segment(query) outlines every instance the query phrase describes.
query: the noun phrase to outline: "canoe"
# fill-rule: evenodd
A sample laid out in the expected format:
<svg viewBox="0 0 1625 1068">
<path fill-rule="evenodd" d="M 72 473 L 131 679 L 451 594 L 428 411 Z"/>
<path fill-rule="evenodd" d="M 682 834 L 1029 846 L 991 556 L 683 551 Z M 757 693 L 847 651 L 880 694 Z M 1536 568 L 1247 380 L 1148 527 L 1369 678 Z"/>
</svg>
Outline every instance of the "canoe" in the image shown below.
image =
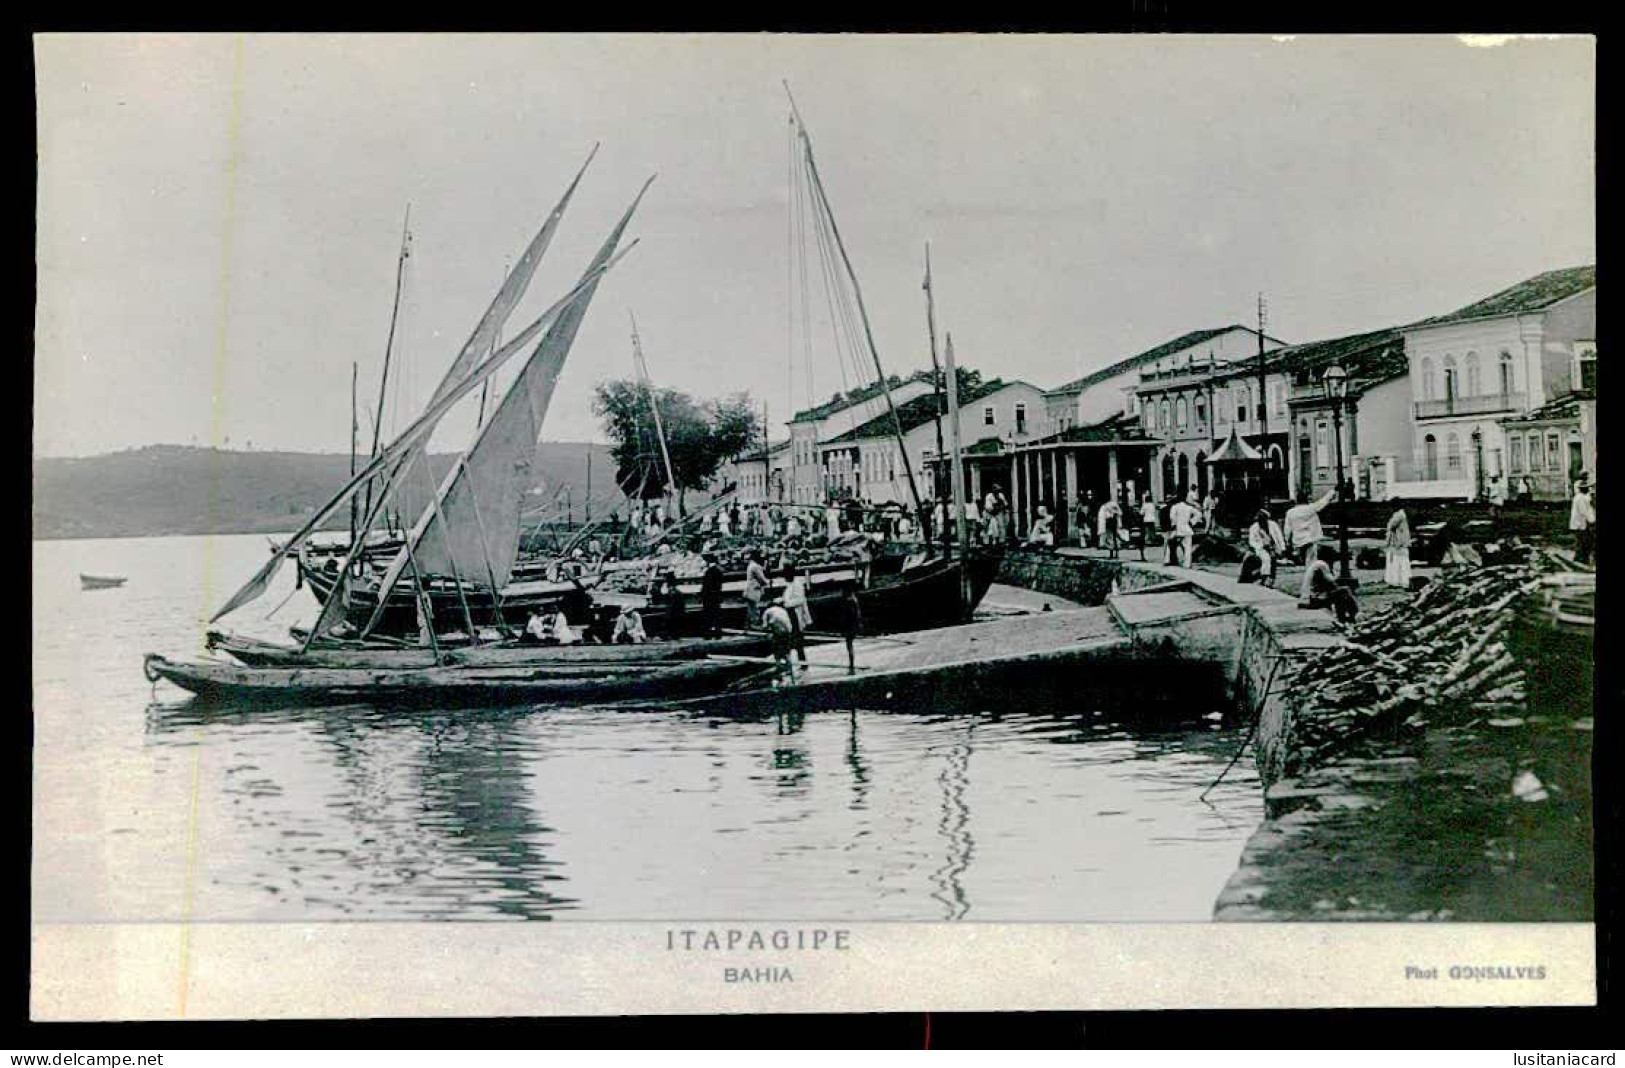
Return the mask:
<svg viewBox="0 0 1625 1068">
<path fill-rule="evenodd" d="M 447 664 L 466 666 L 521 666 L 667 664 L 677 661 L 700 659 L 710 655 L 767 655 L 772 647 L 767 635 L 751 633 L 711 639 L 658 640 L 639 645 L 589 645 L 555 646 L 504 643 L 445 650 L 444 657 Z M 222 652 L 249 667 L 356 667 L 398 669 L 435 667 L 434 650 L 412 647 L 397 647 L 328 643 L 315 645 L 307 652 L 292 646 L 213 631 L 207 634 L 206 648 Z"/>
<path fill-rule="evenodd" d="M 100 576 L 81 573 L 80 577 L 83 590 L 109 589 L 121 587 L 127 581 L 127 577 L 115 576 Z"/>
<path fill-rule="evenodd" d="M 684 696 L 717 689 L 767 669 L 756 659 L 698 660 L 656 664 L 484 667 L 457 666 L 399 669 L 333 668 L 255 668 L 218 661 L 175 662 L 157 654 L 146 655 L 143 672 L 150 681 L 165 680 L 202 698 L 221 703 L 295 701 L 306 705 L 357 702 L 397 705 L 491 705 Z"/>
</svg>

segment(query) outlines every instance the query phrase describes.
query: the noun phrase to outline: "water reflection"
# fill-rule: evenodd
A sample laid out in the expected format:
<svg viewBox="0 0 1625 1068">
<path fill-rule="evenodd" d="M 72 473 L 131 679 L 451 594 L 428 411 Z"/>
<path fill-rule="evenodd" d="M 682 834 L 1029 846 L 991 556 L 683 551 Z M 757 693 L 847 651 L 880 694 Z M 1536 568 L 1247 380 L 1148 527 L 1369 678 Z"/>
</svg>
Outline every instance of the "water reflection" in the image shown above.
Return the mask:
<svg viewBox="0 0 1625 1068">
<path fill-rule="evenodd" d="M 164 575 L 184 570 L 190 549 L 158 541 L 74 549 L 131 575 L 133 596 L 89 604 L 65 580 L 36 617 L 36 857 L 35 911 L 42 920 L 146 919 L 176 915 L 195 787 L 201 857 L 191 915 L 216 920 L 523 918 L 634 920 L 1205 920 L 1260 812 L 1258 789 L 1247 758 L 1202 803 L 1197 798 L 1235 753 L 1242 737 L 1201 718 L 1216 709 L 1181 705 L 1184 722 L 1154 729 L 1133 711 L 1100 707 L 1083 679 L 1044 702 L 947 714 L 853 710 L 749 717 L 580 707 L 397 712 L 368 706 L 225 708 L 177 700 L 167 686 L 142 718 L 151 689 L 140 677 L 141 645 L 184 652 L 204 590 L 166 588 Z M 243 564 L 262 558 L 263 545 L 249 538 Z"/>
</svg>

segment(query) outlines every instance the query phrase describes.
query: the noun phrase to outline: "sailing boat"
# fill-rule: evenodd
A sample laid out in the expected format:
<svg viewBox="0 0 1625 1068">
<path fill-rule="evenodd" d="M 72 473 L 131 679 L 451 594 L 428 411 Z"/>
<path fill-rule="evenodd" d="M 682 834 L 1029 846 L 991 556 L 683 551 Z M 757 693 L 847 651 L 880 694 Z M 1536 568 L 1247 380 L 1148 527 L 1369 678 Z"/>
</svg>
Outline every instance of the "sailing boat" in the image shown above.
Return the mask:
<svg viewBox="0 0 1625 1068">
<path fill-rule="evenodd" d="M 215 614 L 215 620 L 264 594 L 281 561 L 301 550 L 317 527 L 376 478 L 381 488 L 366 515 L 317 622 L 297 656 L 308 656 L 317 639 L 344 628 L 351 586 L 361 586 L 353 567 L 394 488 L 420 459 L 431 431 L 451 406 L 485 382 L 507 360 L 539 333 L 543 335 L 491 418 L 460 457 L 374 586 L 374 608 L 362 638 L 377 624 L 397 584 L 411 571 L 413 596 L 437 665 L 451 662 L 440 650 L 426 583 L 450 575 L 469 633 L 475 632 L 469 598 L 482 596 L 501 610 L 503 589 L 517 559 L 521 509 L 528 471 L 557 379 L 601 277 L 631 249 L 616 248 L 649 183 L 644 184 L 575 287 L 538 319 L 482 361 L 475 361 L 488 338 L 518 301 L 570 195 L 565 196 L 509 278 L 423 414 L 357 473 Z M 402 699 L 413 694 L 436 700 L 532 698 L 614 694 L 635 683 L 645 695 L 652 688 L 690 686 L 757 668 L 751 662 L 722 661 L 684 662 L 668 657 L 607 672 L 601 663 L 495 666 L 464 660 L 451 666 L 411 667 L 387 676 L 365 661 L 370 651 L 357 650 L 359 660 L 322 668 L 300 659 L 278 667 L 239 667 L 223 663 L 179 663 L 151 653 L 144 664 L 149 679 L 164 678 L 200 694 L 262 698 L 281 694 L 305 701 L 352 698 L 363 693 Z"/>
<path fill-rule="evenodd" d="M 963 497 L 956 411 L 952 419 L 955 444 L 951 458 L 956 490 L 953 501 L 958 537 L 954 545 L 931 542 L 927 553 L 911 556 L 894 576 L 877 575 L 859 594 L 866 629 L 874 632 L 924 629 L 967 622 L 994 579 L 1001 558 L 998 548 L 971 548 L 965 535 Z M 866 353 L 870 358 L 886 404 L 917 522 L 925 530 L 927 511 L 918 493 L 907 443 L 878 352 L 859 281 L 834 216 L 813 153 L 810 135 L 786 83 L 793 127 L 800 147 L 800 157 L 819 234 L 838 254 L 840 271 L 849 283 Z M 928 304 L 933 361 L 935 357 L 934 305 Z M 949 381 L 950 399 L 956 391 L 950 355 Z M 843 297 L 832 284 L 830 295 L 833 303 Z M 926 292 L 932 300 L 928 266 Z"/>
</svg>

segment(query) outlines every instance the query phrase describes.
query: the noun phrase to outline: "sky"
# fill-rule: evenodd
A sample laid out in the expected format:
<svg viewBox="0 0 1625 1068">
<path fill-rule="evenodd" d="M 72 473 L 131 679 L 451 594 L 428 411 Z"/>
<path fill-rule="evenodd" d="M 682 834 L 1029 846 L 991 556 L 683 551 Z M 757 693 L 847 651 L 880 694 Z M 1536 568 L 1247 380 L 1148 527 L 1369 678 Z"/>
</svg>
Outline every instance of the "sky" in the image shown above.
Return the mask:
<svg viewBox="0 0 1625 1068">
<path fill-rule="evenodd" d="M 416 416 L 517 256 L 596 142 L 601 147 L 510 329 L 515 330 L 568 290 L 644 179 L 659 174 L 627 233 L 641 242 L 600 286 L 548 412 L 543 440 L 605 440 L 590 406 L 595 382 L 632 374 L 630 311 L 655 383 L 708 397 L 748 390 L 782 437 L 785 415 L 858 383 L 821 319 L 793 323 L 789 80 L 873 321 L 876 346 L 888 374 L 929 367 L 922 252 L 930 241 L 938 328 L 952 332 L 959 364 L 1048 388 L 1193 329 L 1252 320 L 1262 291 L 1271 335 L 1293 343 L 1370 330 L 1452 310 L 1543 270 L 1595 262 L 1594 41 L 1583 38 L 1467 42 L 1453 37 L 420 35 L 46 35 L 36 38 L 39 158 L 35 396 L 35 455 L 90 455 L 162 442 L 318 452 L 349 449 L 352 362 L 364 410 L 376 406 L 405 211 L 413 242 L 402 291 L 384 433 Z M 467 444 L 473 400 L 436 432 L 436 449 Z"/>
</svg>

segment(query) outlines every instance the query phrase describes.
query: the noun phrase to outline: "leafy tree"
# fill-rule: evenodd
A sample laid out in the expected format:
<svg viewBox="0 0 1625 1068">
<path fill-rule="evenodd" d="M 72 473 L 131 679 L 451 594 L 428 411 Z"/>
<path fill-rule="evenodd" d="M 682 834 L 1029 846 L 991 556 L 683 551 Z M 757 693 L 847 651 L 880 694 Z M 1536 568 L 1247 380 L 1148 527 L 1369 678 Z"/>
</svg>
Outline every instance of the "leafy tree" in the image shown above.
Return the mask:
<svg viewBox="0 0 1625 1068">
<path fill-rule="evenodd" d="M 763 438 L 760 418 L 747 393 L 741 393 L 714 400 L 697 401 L 685 392 L 656 388 L 654 394 L 666 440 L 680 509 L 684 508 L 684 492 L 705 488 L 722 464 Z M 661 498 L 667 491 L 666 469 L 649 404 L 649 392 L 635 381 L 617 380 L 598 384 L 593 407 L 611 441 L 611 451 L 617 465 L 617 480 L 633 494 L 646 500 Z"/>
</svg>

